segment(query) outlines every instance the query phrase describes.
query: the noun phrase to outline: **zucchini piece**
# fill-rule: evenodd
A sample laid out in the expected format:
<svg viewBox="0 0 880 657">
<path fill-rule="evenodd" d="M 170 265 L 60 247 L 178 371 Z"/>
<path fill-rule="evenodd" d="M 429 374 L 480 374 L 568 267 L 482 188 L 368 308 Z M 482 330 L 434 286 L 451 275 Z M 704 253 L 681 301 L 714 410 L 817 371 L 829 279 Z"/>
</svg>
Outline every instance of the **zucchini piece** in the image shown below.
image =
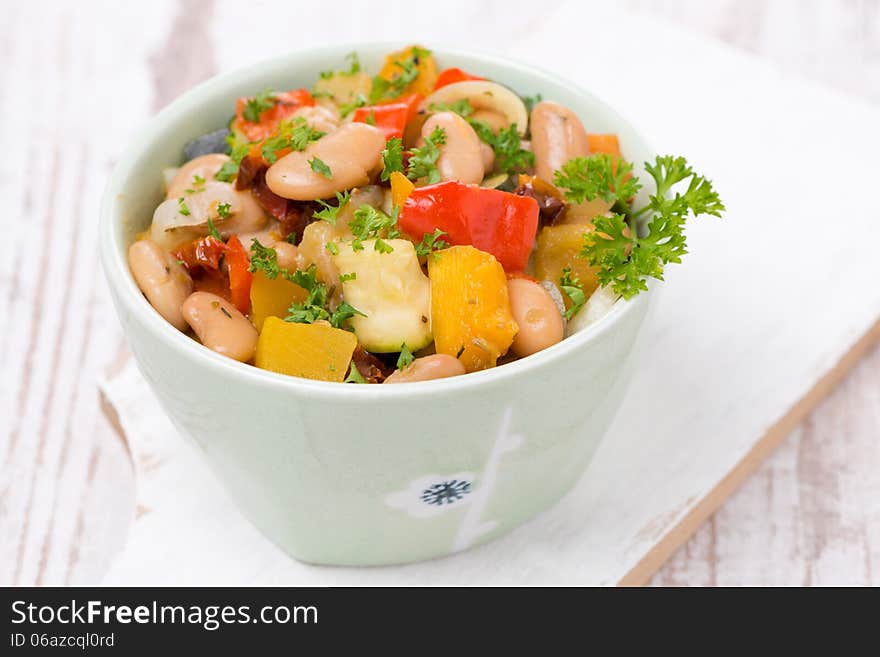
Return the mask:
<svg viewBox="0 0 880 657">
<path fill-rule="evenodd" d="M 184 161 L 187 162 L 197 157 L 208 154 L 215 153 L 222 153 L 229 154 L 229 146 L 225 138 L 230 134 L 229 128 L 221 128 L 187 142 L 183 149 Z"/>
<path fill-rule="evenodd" d="M 352 317 L 351 323 L 359 342 L 366 350 L 377 353 L 399 352 L 403 343 L 413 352 L 429 345 L 433 339 L 430 321 L 430 281 L 423 273 L 412 242 L 402 239 L 390 239 L 382 240 L 394 251 L 382 252 L 375 250 L 375 238 L 362 241 L 363 249 L 354 251 L 350 242 L 338 242 L 338 254 L 332 256 L 344 280 L 342 284 L 344 300 L 366 315 Z"/>
</svg>

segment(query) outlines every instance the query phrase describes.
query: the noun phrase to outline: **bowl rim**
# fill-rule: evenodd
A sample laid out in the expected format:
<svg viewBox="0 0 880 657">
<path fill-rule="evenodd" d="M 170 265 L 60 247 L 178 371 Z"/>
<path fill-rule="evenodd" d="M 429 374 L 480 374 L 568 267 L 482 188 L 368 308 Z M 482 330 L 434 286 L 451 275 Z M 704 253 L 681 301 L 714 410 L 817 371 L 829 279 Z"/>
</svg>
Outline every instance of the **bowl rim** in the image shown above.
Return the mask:
<svg viewBox="0 0 880 657">
<path fill-rule="evenodd" d="M 270 68 L 277 67 L 303 57 L 337 56 L 341 60 L 349 52 L 389 52 L 404 46 L 401 41 L 359 41 L 295 50 L 215 75 L 183 93 L 148 120 L 137 136 L 128 143 L 121 153 L 103 193 L 100 206 L 99 235 L 100 255 L 106 279 L 117 302 L 119 312 L 127 312 L 164 347 L 173 352 L 181 351 L 185 357 L 218 374 L 237 378 L 253 386 L 279 389 L 332 400 L 343 397 L 370 401 L 406 397 L 434 396 L 449 392 L 469 391 L 547 368 L 613 332 L 623 320 L 651 301 L 656 285 L 654 281 L 649 281 L 647 290 L 628 300 L 619 299 L 604 317 L 587 327 L 540 352 L 497 367 L 461 376 L 391 386 L 346 384 L 313 380 L 281 374 L 236 361 L 211 350 L 175 328 L 155 311 L 138 288 L 129 269 L 125 255 L 127 251 L 121 240 L 121 218 L 114 221 L 115 200 L 125 194 L 121 184 L 136 167 L 140 154 L 170 125 L 197 109 L 204 95 L 243 83 Z M 503 68 L 517 69 L 571 89 L 573 93 L 601 106 L 612 120 L 628 127 L 651 156 L 656 152 L 633 124 L 605 101 L 575 83 L 535 65 L 489 51 L 446 45 L 432 40 L 431 50 L 440 55 L 488 62 Z"/>
</svg>

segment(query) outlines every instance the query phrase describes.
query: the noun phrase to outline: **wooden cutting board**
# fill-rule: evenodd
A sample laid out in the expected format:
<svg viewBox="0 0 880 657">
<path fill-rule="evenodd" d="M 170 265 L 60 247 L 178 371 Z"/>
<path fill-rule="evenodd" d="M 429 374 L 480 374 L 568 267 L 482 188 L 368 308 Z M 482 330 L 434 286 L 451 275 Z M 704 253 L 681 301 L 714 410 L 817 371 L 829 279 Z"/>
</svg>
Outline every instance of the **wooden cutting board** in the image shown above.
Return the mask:
<svg viewBox="0 0 880 657">
<path fill-rule="evenodd" d="M 714 180 L 729 208 L 724 221 L 705 220 L 689 229 L 690 253 L 681 267 L 672 268 L 641 339 L 639 366 L 626 401 L 583 480 L 560 504 L 505 538 L 455 557 L 406 567 L 359 570 L 308 567 L 285 558 L 238 515 L 217 483 L 166 421 L 136 371 L 129 366 L 102 386 L 129 440 L 138 472 L 140 510 L 127 547 L 109 573 L 107 583 L 496 584 L 638 584 L 644 582 L 762 460 L 880 336 L 880 289 L 875 245 L 880 237 L 880 211 L 871 196 L 880 172 L 880 112 L 837 93 L 779 73 L 747 55 L 650 19 L 593 7 L 588 15 L 574 2 L 541 21 L 510 53 L 571 78 L 622 110 L 661 151 L 684 155 Z M 558 37 L 587 22 L 608 27 L 590 31 L 589 43 Z"/>
</svg>

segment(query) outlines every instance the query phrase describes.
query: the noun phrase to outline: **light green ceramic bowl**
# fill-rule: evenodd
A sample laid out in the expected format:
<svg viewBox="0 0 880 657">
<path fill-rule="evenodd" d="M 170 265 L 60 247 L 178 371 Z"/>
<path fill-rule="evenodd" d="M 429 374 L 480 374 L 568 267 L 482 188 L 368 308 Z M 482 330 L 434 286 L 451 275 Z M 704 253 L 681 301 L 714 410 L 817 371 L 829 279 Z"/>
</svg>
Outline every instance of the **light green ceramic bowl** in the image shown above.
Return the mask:
<svg viewBox="0 0 880 657">
<path fill-rule="evenodd" d="M 141 371 L 180 432 L 190 437 L 246 516 L 273 541 L 298 560 L 320 564 L 371 565 L 410 562 L 450 554 L 502 535 L 557 501 L 581 477 L 620 402 L 633 365 L 632 346 L 651 300 L 648 292 L 616 305 L 606 318 L 543 352 L 498 368 L 461 377 L 395 386 L 336 384 L 287 377 L 235 362 L 203 347 L 164 321 L 140 294 L 126 264 L 127 246 L 149 223 L 162 194 L 162 168 L 179 165 L 185 141 L 226 124 L 236 98 L 268 87 L 279 89 L 310 87 L 321 71 L 341 66 L 345 54 L 356 48 L 367 70 L 377 71 L 383 55 L 401 44 L 360 44 L 295 53 L 217 77 L 189 91 L 156 116 L 120 159 L 106 191 L 101 211 L 101 256 L 117 311 Z M 640 164 L 654 155 L 632 127 L 600 100 L 551 74 L 495 56 L 434 48 L 440 68 L 456 66 L 506 84 L 523 95 L 537 93 L 575 109 L 591 132 L 617 132 L 625 156 Z"/>
</svg>

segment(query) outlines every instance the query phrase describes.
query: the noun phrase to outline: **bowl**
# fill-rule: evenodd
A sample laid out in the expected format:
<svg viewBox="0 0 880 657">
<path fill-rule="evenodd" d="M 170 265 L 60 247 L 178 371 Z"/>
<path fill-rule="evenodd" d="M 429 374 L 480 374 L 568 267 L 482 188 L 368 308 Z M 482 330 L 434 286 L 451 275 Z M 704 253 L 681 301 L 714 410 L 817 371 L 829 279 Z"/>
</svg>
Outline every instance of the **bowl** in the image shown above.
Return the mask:
<svg viewBox="0 0 880 657">
<path fill-rule="evenodd" d="M 115 307 L 141 372 L 180 433 L 190 438 L 246 517 L 270 539 L 296 559 L 316 564 L 375 565 L 410 562 L 447 555 L 498 537 L 556 502 L 580 479 L 621 402 L 634 363 L 633 345 L 650 303 L 651 292 L 617 303 L 605 318 L 545 351 L 497 368 L 454 378 L 392 386 L 325 383 L 275 374 L 220 356 L 173 328 L 144 300 L 129 270 L 125 254 L 136 233 L 145 229 L 162 197 L 162 168 L 180 165 L 183 144 L 226 123 L 236 98 L 259 90 L 310 87 L 321 71 L 341 66 L 346 53 L 356 49 L 367 70 L 377 71 L 384 55 L 402 44 L 347 44 L 293 53 L 214 78 L 190 90 L 158 114 L 123 153 L 107 186 L 101 209 L 100 250 Z M 460 67 L 508 85 L 523 95 L 539 93 L 574 109 L 592 132 L 616 132 L 627 157 L 640 164 L 655 155 L 632 127 L 602 101 L 555 75 L 501 57 L 445 48 L 433 48 L 440 67 Z"/>
</svg>

